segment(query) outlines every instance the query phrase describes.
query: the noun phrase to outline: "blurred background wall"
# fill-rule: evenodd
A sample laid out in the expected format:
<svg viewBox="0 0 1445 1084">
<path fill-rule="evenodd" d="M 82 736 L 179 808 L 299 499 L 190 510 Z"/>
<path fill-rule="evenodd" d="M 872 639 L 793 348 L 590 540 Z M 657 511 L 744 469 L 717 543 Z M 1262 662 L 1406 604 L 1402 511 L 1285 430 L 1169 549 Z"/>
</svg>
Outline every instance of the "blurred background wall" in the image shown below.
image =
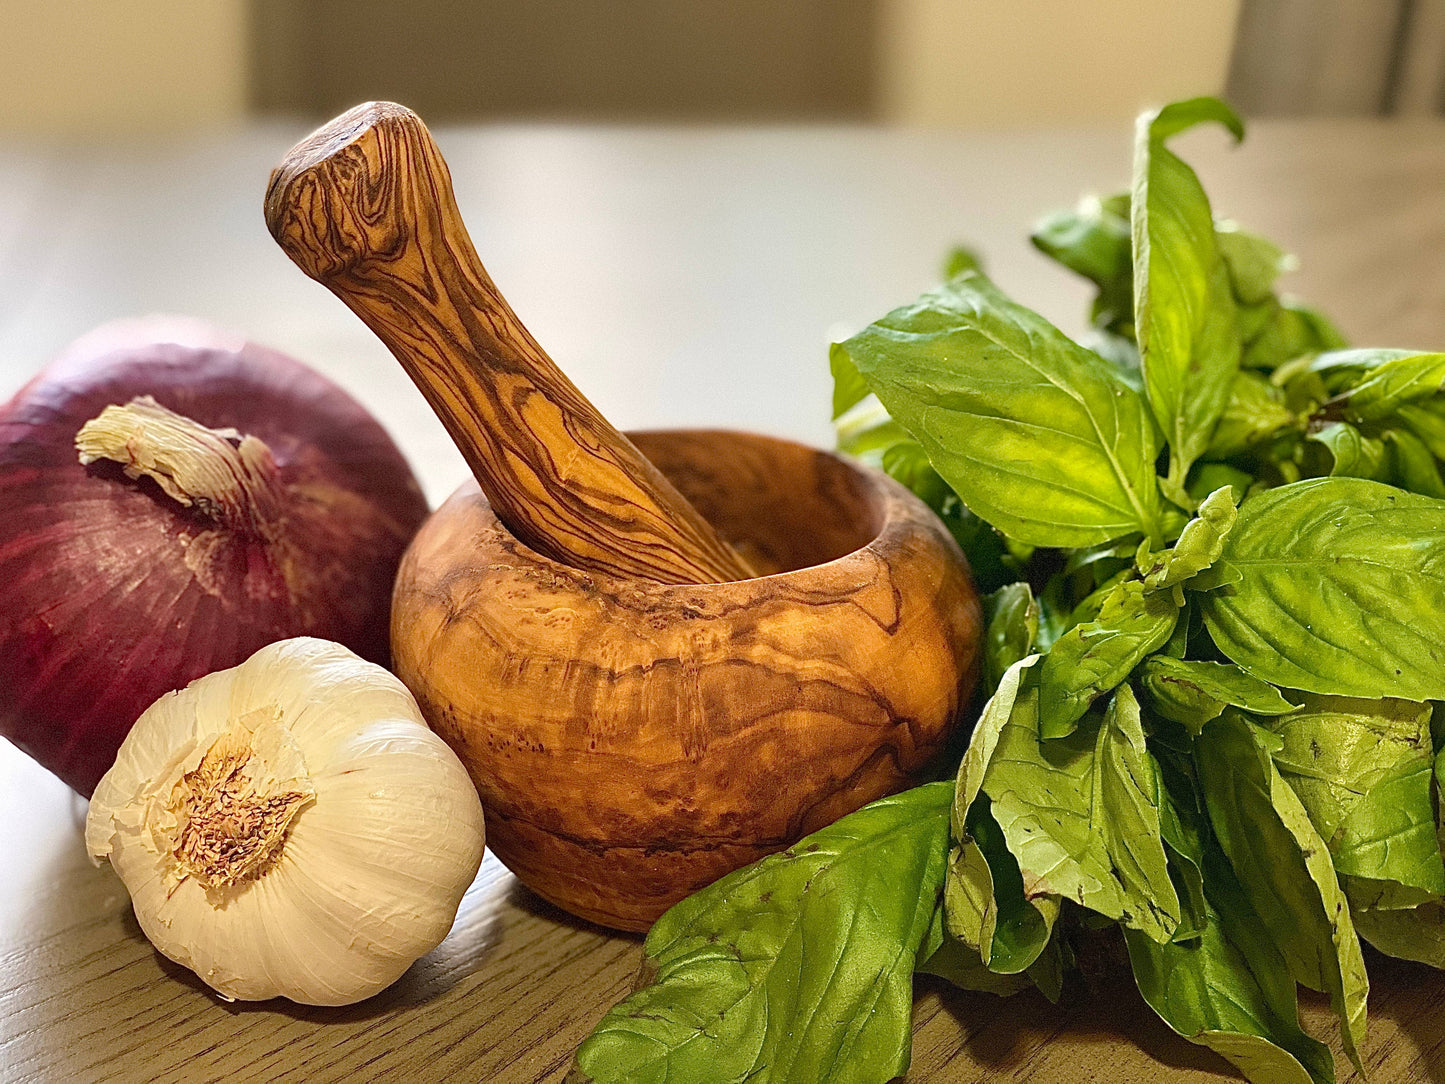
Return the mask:
<svg viewBox="0 0 1445 1084">
<path fill-rule="evenodd" d="M 951 127 L 1116 122 L 1169 97 L 1226 91 L 1245 112 L 1260 114 L 1438 112 L 1445 87 L 1445 0 L 1210 0 L 1195 4 L 1151 0 L 305 0 L 0 0 L 0 130 L 75 134 L 134 133 L 230 123 L 256 114 L 323 118 L 363 98 L 395 97 L 435 120 L 745 121 L 852 121 Z"/>
</svg>

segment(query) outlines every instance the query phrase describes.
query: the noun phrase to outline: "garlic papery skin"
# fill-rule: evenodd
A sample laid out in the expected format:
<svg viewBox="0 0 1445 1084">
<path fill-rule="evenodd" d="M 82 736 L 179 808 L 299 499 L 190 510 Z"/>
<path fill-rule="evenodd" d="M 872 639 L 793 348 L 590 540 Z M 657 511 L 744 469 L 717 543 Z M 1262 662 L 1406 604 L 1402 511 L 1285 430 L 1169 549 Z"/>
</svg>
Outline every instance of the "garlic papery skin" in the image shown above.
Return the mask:
<svg viewBox="0 0 1445 1084">
<path fill-rule="evenodd" d="M 279 996 L 311 1005 L 347 1005 L 381 991 L 445 938 L 481 862 L 485 839 L 482 809 L 474 787 L 454 753 L 427 727 L 411 694 L 391 673 L 328 641 L 299 637 L 264 647 L 239 666 L 207 675 L 157 701 L 136 722 L 92 797 L 86 827 L 87 848 L 95 861 L 109 860 L 130 893 L 137 921 L 153 946 L 231 1000 L 261 1000 Z"/>
</svg>

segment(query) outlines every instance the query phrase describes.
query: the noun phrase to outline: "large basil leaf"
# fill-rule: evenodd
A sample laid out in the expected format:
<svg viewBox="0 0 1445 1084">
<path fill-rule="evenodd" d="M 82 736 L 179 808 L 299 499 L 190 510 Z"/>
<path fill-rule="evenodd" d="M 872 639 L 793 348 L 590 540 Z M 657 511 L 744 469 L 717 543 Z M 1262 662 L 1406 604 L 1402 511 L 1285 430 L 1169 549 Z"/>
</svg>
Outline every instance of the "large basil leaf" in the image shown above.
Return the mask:
<svg viewBox="0 0 1445 1084">
<path fill-rule="evenodd" d="M 1359 943 L 1327 849 L 1295 793 L 1274 766 L 1270 753 L 1278 748 L 1279 739 L 1237 715 L 1228 713 L 1207 725 L 1195 742 L 1195 759 L 1212 826 L 1234 872 L 1257 911 L 1263 927 L 1284 956 L 1295 979 L 1316 990 L 1326 991 L 1340 1020 L 1343 1046 L 1358 1069 L 1360 1064 L 1358 1050 L 1364 1037 L 1368 980 Z"/>
<path fill-rule="evenodd" d="M 1022 695 L 999 732 L 981 789 L 992 800 L 992 812 L 1020 869 L 1027 896 L 1060 895 L 1159 940 L 1167 940 L 1179 923 L 1181 909 L 1169 876 L 1160 832 L 1158 771 L 1145 745 L 1137 704 L 1127 686 L 1122 686 L 1105 713 L 1094 712 L 1071 736 L 1044 742 L 1040 740 L 1038 711 Z"/>
<path fill-rule="evenodd" d="M 1243 127 L 1237 116 L 1218 99 L 1197 98 L 1142 115 L 1137 125 L 1131 213 L 1133 246 L 1135 327 L 1148 400 L 1170 446 L 1169 481 L 1182 488 L 1190 465 L 1209 445 L 1215 424 L 1226 407 L 1240 362 L 1241 345 L 1230 273 L 1219 250 L 1209 203 L 1194 171 L 1164 145 L 1172 135 L 1202 122 L 1218 122 L 1242 139 Z"/>
<path fill-rule="evenodd" d="M 1167 592 L 1147 592 L 1144 582 L 1129 579 L 1108 590 L 1096 619 L 1075 625 L 1053 644 L 1042 665 L 1040 705 L 1041 737 L 1048 739 L 1059 738 L 1071 733 L 1095 699 L 1117 687 L 1142 660 L 1164 645 L 1174 628 L 1180 607 Z"/>
<path fill-rule="evenodd" d="M 1333 1084 L 1333 1059 L 1327 1046 L 1307 1035 L 1298 1024 L 1296 989 L 1288 967 L 1228 865 L 1212 842 L 1204 851 L 1207 920 L 1196 940 L 1159 944 L 1134 931 L 1124 931 L 1135 980 L 1146 1001 L 1173 1030 L 1191 1041 L 1210 1048 L 1234 1064 L 1253 1084 Z"/>
<path fill-rule="evenodd" d="M 1037 546 L 1083 546 L 1134 534 L 1159 535 L 1159 511 L 1154 469 L 1158 438 L 1145 401 L 1110 364 L 1076 344 L 1036 314 L 1009 301 L 981 275 L 965 275 L 890 314 L 841 345 L 846 355 L 887 409 L 923 445 L 936 469 L 970 509 L 1012 538 Z"/>
<path fill-rule="evenodd" d="M 1201 596 L 1206 625 L 1218 649 L 1246 670 L 1280 687 L 1374 699 L 1390 695 L 1415 700 L 1445 699 L 1445 503 L 1368 480 L 1334 477 L 1297 482 L 1251 496 L 1242 504 L 1235 527 L 1226 540 L 1222 560 L 1240 577 L 1232 589 Z"/>
<path fill-rule="evenodd" d="M 1390 882 L 1437 896 L 1445 895 L 1445 866 L 1440 855 L 1431 790 L 1434 767 L 1429 705 L 1394 699 L 1376 700 L 1307 696 L 1300 710 L 1267 722 L 1283 744 L 1273 757 L 1280 772 L 1298 794 L 1315 827 L 1330 849 L 1339 874 Z"/>
<path fill-rule="evenodd" d="M 968 560 L 977 588 L 987 593 L 1016 579 L 1018 571 L 1002 536 L 969 511 L 933 468 L 924 449 L 899 423 L 892 419 L 880 402 L 865 397 L 852 402 L 835 422 L 839 450 L 881 469 L 906 486 L 929 505 L 953 535 Z M 847 373 L 857 374 L 844 354 L 835 348 L 835 393 L 846 402 L 853 393 L 846 390 Z M 836 364 L 841 355 L 844 365 Z"/>
<path fill-rule="evenodd" d="M 640 1084 L 682 1081 L 874 1084 L 905 1073 L 910 1057 L 912 978 L 916 957 L 927 942 L 943 882 L 953 782 L 923 786 L 870 804 L 782 852 L 733 873 L 675 905 L 652 927 L 643 948 L 653 980 L 606 1014 L 575 1056 L 581 1081 Z"/>
<path fill-rule="evenodd" d="M 1227 706 L 1237 706 L 1258 715 L 1275 716 L 1297 710 L 1274 686 L 1250 675 L 1233 664 L 1180 659 L 1162 655 L 1155 655 L 1144 661 L 1139 673 L 1140 684 L 1148 697 L 1151 708 L 1165 718 L 1185 726 L 1191 734 L 1198 735 L 1205 724 L 1218 717 Z"/>
</svg>

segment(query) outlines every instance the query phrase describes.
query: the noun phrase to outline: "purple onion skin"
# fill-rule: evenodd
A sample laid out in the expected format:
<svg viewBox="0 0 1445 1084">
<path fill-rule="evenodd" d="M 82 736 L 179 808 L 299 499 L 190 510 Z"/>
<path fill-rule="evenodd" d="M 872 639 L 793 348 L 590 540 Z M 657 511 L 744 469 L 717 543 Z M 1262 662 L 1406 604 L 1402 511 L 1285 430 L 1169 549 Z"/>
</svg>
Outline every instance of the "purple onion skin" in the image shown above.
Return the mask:
<svg viewBox="0 0 1445 1084">
<path fill-rule="evenodd" d="M 399 559 L 427 512 L 426 501 L 406 461 L 379 423 L 333 382 L 280 353 L 198 325 L 155 319 L 106 328 L 81 340 L 0 408 L 0 733 L 83 795 L 90 796 L 136 718 L 160 696 L 214 670 L 234 666 L 268 643 L 302 634 L 334 640 L 372 661 L 387 665 L 390 594 Z M 74 444 L 77 431 L 104 408 L 144 395 L 211 428 L 232 427 L 269 445 L 284 484 L 306 494 L 288 507 L 281 546 L 225 528 L 168 498 L 153 481 L 127 479 L 116 463 L 80 464 Z"/>
</svg>

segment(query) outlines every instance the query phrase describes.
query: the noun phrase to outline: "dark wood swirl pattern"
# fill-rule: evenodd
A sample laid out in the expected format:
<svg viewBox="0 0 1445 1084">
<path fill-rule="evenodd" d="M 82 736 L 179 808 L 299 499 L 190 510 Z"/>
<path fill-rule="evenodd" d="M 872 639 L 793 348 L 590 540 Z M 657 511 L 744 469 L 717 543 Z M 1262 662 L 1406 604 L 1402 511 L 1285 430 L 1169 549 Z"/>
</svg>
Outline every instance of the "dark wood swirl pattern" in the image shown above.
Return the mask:
<svg viewBox="0 0 1445 1084">
<path fill-rule="evenodd" d="M 306 273 L 336 293 L 389 347 L 439 415 L 501 520 L 533 549 L 572 567 L 666 583 L 706 583 L 746 578 L 754 571 L 675 490 L 658 470 L 595 409 L 549 358 L 502 297 L 475 253 L 455 203 L 448 167 L 419 117 L 397 104 L 379 102 L 360 105 L 325 125 L 293 148 L 272 175 L 265 202 L 266 223 L 278 243 Z"/>
<path fill-rule="evenodd" d="M 634 434 L 637 444 L 712 521 L 779 573 L 709 585 L 662 585 L 584 572 L 538 555 L 505 529 L 474 485 L 463 486 L 430 518 L 402 561 L 393 602 L 394 665 L 432 724 L 467 764 L 486 808 L 489 847 L 532 889 L 570 912 L 617 929 L 641 930 L 682 896 L 912 781 L 942 747 L 974 686 L 981 615 L 966 565 L 951 536 L 927 507 L 885 475 L 801 445 L 747 434 L 691 431 Z"/>
</svg>

